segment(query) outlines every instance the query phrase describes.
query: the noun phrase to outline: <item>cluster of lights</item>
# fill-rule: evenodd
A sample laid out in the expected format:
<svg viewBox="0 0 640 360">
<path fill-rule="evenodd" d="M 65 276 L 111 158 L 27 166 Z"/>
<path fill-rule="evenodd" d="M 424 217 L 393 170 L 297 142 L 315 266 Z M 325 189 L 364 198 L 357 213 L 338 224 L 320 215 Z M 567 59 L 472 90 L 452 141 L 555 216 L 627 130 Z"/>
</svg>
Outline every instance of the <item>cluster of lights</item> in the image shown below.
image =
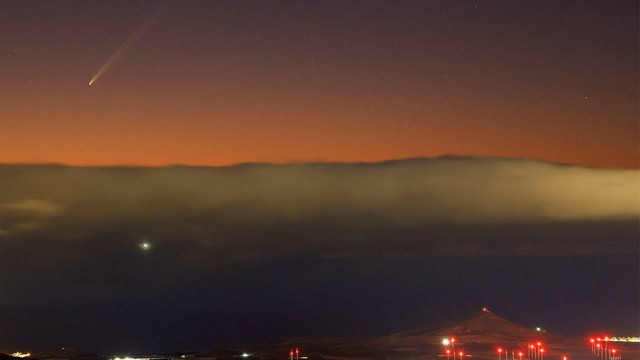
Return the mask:
<svg viewBox="0 0 640 360">
<path fill-rule="evenodd" d="M 289 358 L 290 360 L 294 360 L 294 354 L 295 356 L 295 360 L 299 360 L 299 348 L 294 348 L 296 349 L 290 349 Z"/>
<path fill-rule="evenodd" d="M 528 352 L 528 358 L 529 358 L 540 360 L 544 360 L 545 350 L 543 347 L 543 344 L 539 341 L 537 341 L 532 344 L 529 344 L 527 348 Z"/>
<path fill-rule="evenodd" d="M 9 354 L 14 357 L 21 358 L 30 357 L 31 355 L 31 353 L 14 352 L 14 353 Z"/>
<path fill-rule="evenodd" d="M 608 341 L 615 342 L 640 342 L 640 337 L 612 337 L 608 339 L 610 340 Z"/>
<path fill-rule="evenodd" d="M 497 347 L 498 356 L 498 360 L 501 360 L 503 351 L 505 354 L 505 360 L 508 360 L 509 358 L 509 352 L 506 350 L 499 347 L 498 349 Z M 518 356 L 519 360 L 522 360 L 523 352 L 519 350 L 512 350 L 511 352 L 512 356 L 512 360 L 515 360 L 516 355 Z"/>
<path fill-rule="evenodd" d="M 607 343 L 613 340 L 607 336 L 592 338 L 588 341 L 591 345 L 592 354 L 604 360 L 620 360 L 622 359 L 619 352 L 615 349 L 609 347 Z M 604 346 L 600 343 L 604 340 Z"/>
<path fill-rule="evenodd" d="M 447 357 L 447 360 L 450 360 L 450 356 L 453 356 L 453 360 L 456 360 L 456 355 L 458 356 L 460 360 L 464 359 L 465 356 L 471 356 L 465 354 L 464 351 L 460 351 L 460 349 L 456 354 L 455 347 L 455 342 L 456 342 L 455 338 L 451 337 L 452 338 L 444 338 L 442 341 L 443 346 L 445 346 L 445 353 Z"/>
</svg>

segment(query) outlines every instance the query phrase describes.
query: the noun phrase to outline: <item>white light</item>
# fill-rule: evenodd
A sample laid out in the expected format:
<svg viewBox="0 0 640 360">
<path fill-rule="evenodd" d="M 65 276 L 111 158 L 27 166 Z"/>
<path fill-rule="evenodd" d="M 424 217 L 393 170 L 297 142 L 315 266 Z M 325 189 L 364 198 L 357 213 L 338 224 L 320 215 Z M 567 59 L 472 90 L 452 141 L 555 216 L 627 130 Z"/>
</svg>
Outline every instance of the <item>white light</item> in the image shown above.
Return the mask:
<svg viewBox="0 0 640 360">
<path fill-rule="evenodd" d="M 242 357 L 246 358 L 250 356 L 248 353 L 244 353 L 243 352 Z"/>
<path fill-rule="evenodd" d="M 15 352 L 11 354 L 10 355 L 14 357 L 23 358 L 31 356 L 31 354 L 29 353 Z"/>
<path fill-rule="evenodd" d="M 446 346 L 448 346 L 450 343 L 449 339 L 446 338 L 442 340 L 442 344 Z"/>
</svg>

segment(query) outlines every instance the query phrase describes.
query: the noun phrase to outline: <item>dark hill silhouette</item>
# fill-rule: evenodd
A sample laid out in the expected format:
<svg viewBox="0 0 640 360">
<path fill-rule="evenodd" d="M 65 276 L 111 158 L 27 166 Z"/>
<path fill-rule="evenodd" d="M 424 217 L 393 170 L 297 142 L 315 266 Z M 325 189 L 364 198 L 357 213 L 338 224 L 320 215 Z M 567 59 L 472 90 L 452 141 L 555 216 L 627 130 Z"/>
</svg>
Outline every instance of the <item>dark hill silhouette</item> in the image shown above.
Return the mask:
<svg viewBox="0 0 640 360">
<path fill-rule="evenodd" d="M 503 318 L 489 311 L 483 310 L 456 321 L 437 324 L 430 324 L 410 330 L 399 332 L 376 338 L 319 338 L 311 339 L 297 338 L 263 346 L 256 350 L 266 357 L 267 354 L 287 354 L 290 348 L 300 347 L 310 359 L 322 358 L 332 360 L 365 359 L 446 359 L 445 348 L 442 343 L 442 339 L 454 337 L 456 342 L 456 351 L 465 351 L 465 360 L 478 359 L 497 360 L 496 348 L 501 347 L 509 352 L 509 360 L 515 356 L 515 360 L 519 360 L 517 355 L 519 351 L 523 352 L 522 360 L 527 360 L 527 345 L 540 340 L 549 356 L 544 360 L 558 360 L 560 353 L 572 354 L 571 360 L 591 359 L 591 354 L 581 340 L 568 339 L 556 334 L 538 331 Z"/>
<path fill-rule="evenodd" d="M 503 318 L 497 315 L 492 312 L 483 310 L 458 321 L 435 325 L 431 325 L 389 335 L 384 338 L 409 340 L 415 337 L 419 337 L 423 342 L 426 339 L 432 340 L 433 344 L 440 344 L 444 337 L 455 337 L 457 342 L 469 344 L 469 343 L 476 344 L 503 342 L 530 342 L 534 340 L 555 341 L 559 341 L 563 340 L 560 336 L 546 333 L 539 332 L 532 328 L 524 326 Z"/>
</svg>

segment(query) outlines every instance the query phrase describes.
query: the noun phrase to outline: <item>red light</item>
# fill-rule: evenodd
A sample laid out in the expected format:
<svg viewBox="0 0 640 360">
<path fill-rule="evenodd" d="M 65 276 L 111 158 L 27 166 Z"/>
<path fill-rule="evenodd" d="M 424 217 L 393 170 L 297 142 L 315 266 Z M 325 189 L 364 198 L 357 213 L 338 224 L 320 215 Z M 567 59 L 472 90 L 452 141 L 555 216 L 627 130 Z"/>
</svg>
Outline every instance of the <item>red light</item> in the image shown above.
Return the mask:
<svg viewBox="0 0 640 360">
<path fill-rule="evenodd" d="M 615 355 L 616 350 L 614 349 L 612 349 L 612 353 L 614 353 Z"/>
<path fill-rule="evenodd" d="M 452 338 L 450 340 L 452 343 L 456 341 L 454 340 L 456 339 Z"/>
<path fill-rule="evenodd" d="M 534 349 L 532 348 L 536 347 L 534 345 L 530 345 L 530 348 Z"/>
<path fill-rule="evenodd" d="M 450 354 L 450 350 L 446 350 L 446 353 L 449 354 Z"/>
<path fill-rule="evenodd" d="M 463 352 L 461 352 L 458 354 L 462 357 L 464 355 Z"/>
<path fill-rule="evenodd" d="M 296 354 L 299 354 L 299 350 L 300 349 L 296 348 Z"/>
<path fill-rule="evenodd" d="M 540 349 L 540 352 L 544 352 L 544 349 Z"/>
<path fill-rule="evenodd" d="M 595 346 L 600 347 L 601 347 L 601 345 L 599 343 Z"/>
<path fill-rule="evenodd" d="M 541 342 L 537 342 L 537 345 L 540 346 L 541 344 Z"/>
<path fill-rule="evenodd" d="M 502 349 L 500 348 L 497 349 L 498 352 L 502 352 Z"/>
<path fill-rule="evenodd" d="M 519 352 L 518 355 L 521 356 L 524 354 L 521 352 Z"/>
<path fill-rule="evenodd" d="M 593 343 L 596 341 L 592 338 L 591 340 L 590 338 L 590 342 Z"/>
</svg>

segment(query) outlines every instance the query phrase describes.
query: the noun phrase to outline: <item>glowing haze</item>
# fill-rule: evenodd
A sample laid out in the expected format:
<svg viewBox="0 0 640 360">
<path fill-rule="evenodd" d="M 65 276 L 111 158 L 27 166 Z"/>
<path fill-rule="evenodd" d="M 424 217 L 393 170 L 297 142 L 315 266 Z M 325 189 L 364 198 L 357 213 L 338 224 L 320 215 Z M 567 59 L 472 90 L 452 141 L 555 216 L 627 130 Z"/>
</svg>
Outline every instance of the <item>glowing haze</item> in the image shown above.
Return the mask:
<svg viewBox="0 0 640 360">
<path fill-rule="evenodd" d="M 5 218 L 0 235 L 12 237 L 29 236 L 32 231 L 43 234 L 54 232 L 64 223 L 69 235 L 78 225 L 85 234 L 93 221 L 100 229 L 107 223 L 136 222 L 144 224 L 162 219 L 169 225 L 184 216 L 194 216 L 191 226 L 206 226 L 206 218 L 251 226 L 290 223 L 310 223 L 330 219 L 338 224 L 366 227 L 412 228 L 437 223 L 468 225 L 526 223 L 610 221 L 629 221 L 640 217 L 640 172 L 636 170 L 604 170 L 564 166 L 534 161 L 462 158 L 420 159 L 374 164 L 309 164 L 287 165 L 254 164 L 225 168 L 73 168 L 53 166 L 0 166 L 0 212 Z"/>
</svg>

